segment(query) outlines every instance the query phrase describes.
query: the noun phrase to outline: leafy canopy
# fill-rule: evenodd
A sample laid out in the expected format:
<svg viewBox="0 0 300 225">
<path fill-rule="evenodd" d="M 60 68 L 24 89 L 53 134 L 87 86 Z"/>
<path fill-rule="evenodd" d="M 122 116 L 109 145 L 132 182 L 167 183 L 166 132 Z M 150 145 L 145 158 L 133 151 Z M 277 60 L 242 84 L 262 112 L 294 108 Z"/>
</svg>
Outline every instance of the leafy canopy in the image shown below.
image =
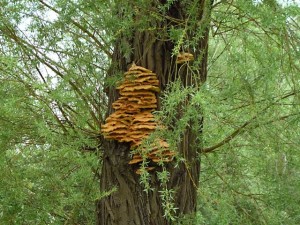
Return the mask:
<svg viewBox="0 0 300 225">
<path fill-rule="evenodd" d="M 108 85 L 116 85 L 121 73 L 111 77 L 106 77 L 113 49 L 114 40 L 131 34 L 132 29 L 156 29 L 149 18 L 165 19 L 164 11 L 175 1 L 168 1 L 155 10 L 151 8 L 151 1 L 74 1 L 57 0 L 45 1 L 22 0 L 18 1 L 2 0 L 0 10 L 0 125 L 0 187 L 0 223 L 8 224 L 94 224 L 94 201 L 109 193 L 99 193 L 97 177 L 101 166 L 101 145 L 100 130 L 108 105 L 105 91 Z M 212 19 L 206 21 L 210 28 L 208 79 L 203 85 L 195 87 L 184 87 L 178 82 L 171 83 L 162 97 L 162 110 L 156 113 L 158 118 L 173 131 L 162 133 L 174 147 L 178 143 L 188 121 L 193 120 L 194 129 L 201 131 L 200 122 L 204 118 L 203 133 L 198 135 L 203 141 L 201 184 L 199 191 L 199 209 L 196 216 L 198 224 L 300 224 L 299 201 L 300 197 L 299 186 L 299 120 L 299 80 L 299 45 L 300 41 L 299 24 L 299 8 L 296 4 L 283 6 L 275 1 L 256 2 L 235 0 L 231 1 L 215 1 L 212 10 Z M 188 36 L 198 23 L 192 1 L 183 1 L 187 6 L 190 16 L 184 28 L 175 26 L 168 30 L 160 31 L 175 43 L 174 55 L 182 46 L 192 48 L 201 36 L 201 27 L 195 36 Z M 135 9 L 148 17 L 135 22 L 132 18 Z M 187 97 L 191 99 L 190 104 L 180 111 L 180 105 Z M 162 196 L 168 203 L 172 190 L 166 189 Z M 124 43 L 122 47 L 123 54 L 129 54 L 132 48 Z M 113 15 L 123 9 L 123 21 Z M 164 183 L 169 175 L 165 171 L 160 175 Z M 177 223 L 190 224 L 187 216 Z M 184 156 L 177 159 L 184 161 Z"/>
</svg>

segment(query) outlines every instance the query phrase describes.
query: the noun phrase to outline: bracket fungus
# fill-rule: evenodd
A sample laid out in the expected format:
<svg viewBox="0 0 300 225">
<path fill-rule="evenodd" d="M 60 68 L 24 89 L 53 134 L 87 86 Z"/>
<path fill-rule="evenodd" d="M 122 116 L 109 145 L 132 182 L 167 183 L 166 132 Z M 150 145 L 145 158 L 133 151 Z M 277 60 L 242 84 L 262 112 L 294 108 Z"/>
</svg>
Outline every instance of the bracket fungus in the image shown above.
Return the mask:
<svg viewBox="0 0 300 225">
<path fill-rule="evenodd" d="M 187 62 L 195 60 L 194 59 L 194 58 L 193 54 L 185 52 L 182 52 L 178 54 L 176 59 L 176 63 L 178 64 L 182 64 Z"/>
<path fill-rule="evenodd" d="M 129 70 L 124 75 L 124 81 L 117 89 L 119 90 L 120 96 L 111 106 L 116 110 L 106 120 L 104 125 L 101 126 L 102 133 L 106 139 L 116 140 L 119 142 L 129 142 L 131 147 L 130 149 L 135 152 L 128 164 L 136 164 L 142 162 L 145 157 L 155 163 L 160 162 L 171 162 L 176 152 L 169 150 L 169 144 L 164 140 L 160 139 L 151 144 L 147 148 L 142 145 L 143 141 L 147 139 L 151 133 L 157 129 L 158 125 L 152 113 L 157 107 L 157 100 L 156 93 L 160 93 L 159 82 L 155 73 L 145 68 L 133 64 Z M 155 168 L 149 166 L 146 170 L 151 170 Z M 135 173 L 140 173 L 140 168 Z"/>
</svg>

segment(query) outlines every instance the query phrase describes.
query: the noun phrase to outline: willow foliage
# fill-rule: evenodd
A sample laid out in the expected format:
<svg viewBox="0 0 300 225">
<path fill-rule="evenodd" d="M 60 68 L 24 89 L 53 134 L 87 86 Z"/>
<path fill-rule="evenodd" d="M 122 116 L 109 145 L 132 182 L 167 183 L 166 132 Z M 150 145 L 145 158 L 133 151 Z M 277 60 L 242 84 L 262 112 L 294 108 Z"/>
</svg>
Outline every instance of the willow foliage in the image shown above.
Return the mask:
<svg viewBox="0 0 300 225">
<path fill-rule="evenodd" d="M 108 1 L 58 0 L 40 1 L 22 0 L 18 1 L 2 0 L 0 5 L 0 155 L 0 224 L 92 224 L 94 219 L 94 201 L 107 193 L 99 193 L 97 178 L 101 164 L 100 126 L 103 121 L 108 104 L 105 90 L 108 85 L 116 85 L 121 73 L 112 78 L 107 78 L 114 39 L 130 35 L 133 27 L 140 29 L 155 29 L 155 25 L 148 22 L 151 17 L 164 19 L 164 11 L 174 1 L 168 1 L 157 10 L 150 10 L 151 1 Z M 299 202 L 300 170 L 299 140 L 300 126 L 300 58 L 299 7 L 295 5 L 282 5 L 273 1 L 258 2 L 234 0 L 230 1 L 214 1 L 210 26 L 209 61 L 207 82 L 198 87 L 184 87 L 175 82 L 169 85 L 166 92 L 161 95 L 162 109 L 156 113 L 157 117 L 174 131 L 162 133 L 174 147 L 187 121 L 192 120 L 196 130 L 202 131 L 197 122 L 204 118 L 203 133 L 199 134 L 203 140 L 201 184 L 199 191 L 199 209 L 196 216 L 199 224 L 300 224 Z M 184 1 L 189 7 L 190 18 L 185 29 L 174 27 L 170 30 L 162 30 L 162 38 L 167 34 L 175 44 L 174 55 L 184 46 L 193 47 L 202 34 L 199 27 L 199 37 L 189 37 L 189 30 L 194 29 L 198 22 L 194 15 L 193 1 Z M 132 18 L 135 9 L 146 12 L 147 17 L 135 22 Z M 186 109 L 177 108 L 187 96 L 192 100 Z M 122 45 L 123 54 L 128 54 L 131 50 L 125 41 Z M 122 20 L 113 16 L 121 7 L 123 11 Z M 190 225 L 188 217 L 177 223 Z M 179 111 L 182 118 L 178 120 Z"/>
</svg>

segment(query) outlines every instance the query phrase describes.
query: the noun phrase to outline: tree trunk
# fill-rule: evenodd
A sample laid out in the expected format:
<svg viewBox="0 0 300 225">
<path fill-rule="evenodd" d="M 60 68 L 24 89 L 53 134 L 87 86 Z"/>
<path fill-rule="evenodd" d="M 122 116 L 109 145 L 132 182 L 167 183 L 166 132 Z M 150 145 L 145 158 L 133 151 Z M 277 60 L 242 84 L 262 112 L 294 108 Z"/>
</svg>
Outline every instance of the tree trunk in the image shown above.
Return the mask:
<svg viewBox="0 0 300 225">
<path fill-rule="evenodd" d="M 161 186 L 155 172 L 151 172 L 149 183 L 153 190 L 145 192 L 143 186 L 140 181 L 140 176 L 135 173 L 136 167 L 128 164 L 130 157 L 129 144 L 119 143 L 116 141 L 111 141 L 103 140 L 103 158 L 100 185 L 101 191 L 108 191 L 115 187 L 117 190 L 108 196 L 101 199 L 97 204 L 97 224 L 102 225 L 152 225 L 171 224 L 164 216 L 164 211 L 160 194 Z M 134 61 L 138 66 L 142 66 L 155 72 L 159 78 L 161 91 L 163 92 L 167 84 L 174 81 L 178 75 L 185 81 L 185 85 L 194 85 L 200 82 L 204 82 L 206 78 L 207 48 L 208 36 L 208 28 L 206 27 L 195 51 L 188 49 L 194 56 L 201 54 L 200 66 L 197 71 L 199 77 L 196 79 L 186 73 L 177 71 L 176 61 L 176 57 L 172 57 L 172 51 L 175 44 L 168 40 L 161 40 L 155 31 L 148 30 L 142 31 L 134 31 L 132 37 L 125 39 L 126 43 L 130 45 L 133 49 L 132 53 L 129 57 L 125 58 L 120 46 L 124 38 L 120 39 L 116 44 L 114 52 L 112 65 L 110 73 L 111 75 L 118 71 L 125 72 L 128 68 L 128 63 Z M 171 176 L 167 187 L 175 191 L 174 203 L 177 210 L 177 215 L 184 215 L 196 212 L 197 190 L 199 181 L 200 169 L 200 163 L 199 134 L 192 130 L 187 124 L 186 130 L 179 147 L 179 154 L 186 159 L 186 163 L 181 163 L 176 169 L 172 163 L 167 166 Z M 173 23 L 173 19 L 185 21 L 187 16 L 184 8 L 179 2 L 175 2 L 169 9 L 167 15 L 171 20 L 166 19 L 164 20 L 151 21 L 156 27 L 168 30 Z M 108 111 L 108 115 L 112 113 L 111 104 L 119 97 L 116 89 L 110 88 L 108 94 L 110 107 Z M 196 19 L 200 21 L 203 16 L 204 0 L 197 2 L 198 14 Z M 198 122 L 202 125 L 202 116 Z"/>
</svg>

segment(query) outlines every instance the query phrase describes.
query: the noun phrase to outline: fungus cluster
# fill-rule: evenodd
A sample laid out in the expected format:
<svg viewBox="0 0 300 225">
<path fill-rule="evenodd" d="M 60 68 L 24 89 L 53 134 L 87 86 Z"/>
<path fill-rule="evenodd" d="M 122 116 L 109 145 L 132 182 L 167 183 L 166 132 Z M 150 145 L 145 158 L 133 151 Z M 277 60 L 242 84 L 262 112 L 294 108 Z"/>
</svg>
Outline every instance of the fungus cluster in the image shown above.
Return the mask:
<svg viewBox="0 0 300 225">
<path fill-rule="evenodd" d="M 133 64 L 131 68 L 124 75 L 124 81 L 117 89 L 119 90 L 120 96 L 111 106 L 116 110 L 106 119 L 106 123 L 102 127 L 102 132 L 105 138 L 119 141 L 120 142 L 129 142 L 132 150 L 138 149 L 137 153 L 134 154 L 129 164 L 134 164 L 142 162 L 145 156 L 153 162 L 168 162 L 172 160 L 175 153 L 169 149 L 169 144 L 165 141 L 161 139 L 157 140 L 148 147 L 142 147 L 142 142 L 147 139 L 152 132 L 157 128 L 157 124 L 152 113 L 157 107 L 157 100 L 156 93 L 160 92 L 159 83 L 155 73 L 145 68 Z M 154 167 L 149 167 L 148 170 L 154 169 Z"/>
<path fill-rule="evenodd" d="M 192 61 L 194 60 L 194 56 L 191 54 L 186 52 L 182 52 L 178 54 L 176 59 L 176 63 L 178 64 L 182 64 L 187 62 Z"/>
</svg>

